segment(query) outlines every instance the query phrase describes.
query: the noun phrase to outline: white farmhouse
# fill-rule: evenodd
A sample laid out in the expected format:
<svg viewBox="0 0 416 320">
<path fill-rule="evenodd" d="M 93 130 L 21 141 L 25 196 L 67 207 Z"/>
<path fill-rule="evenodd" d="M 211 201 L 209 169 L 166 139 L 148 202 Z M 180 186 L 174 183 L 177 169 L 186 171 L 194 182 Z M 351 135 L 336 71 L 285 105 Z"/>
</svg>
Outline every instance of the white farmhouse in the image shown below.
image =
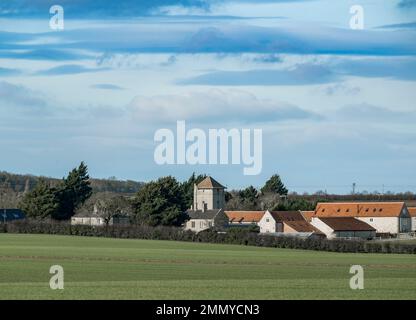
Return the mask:
<svg viewBox="0 0 416 320">
<path fill-rule="evenodd" d="M 260 233 L 276 233 L 291 234 L 293 235 L 298 234 L 309 235 L 314 234 L 319 235 L 322 233 L 318 229 L 313 226 L 307 221 L 304 218 L 299 211 L 266 211 L 261 219 L 258 224 L 260 228 Z"/>
<path fill-rule="evenodd" d="M 375 228 L 377 233 L 389 233 L 391 234 L 406 233 L 411 231 L 411 218 L 408 210 L 404 202 L 351 202 L 347 203 L 318 203 L 316 209 L 313 213 L 303 213 L 306 218 L 312 222 L 313 218 L 325 218 L 346 217 L 355 218 L 366 223 L 372 227 Z"/>
</svg>

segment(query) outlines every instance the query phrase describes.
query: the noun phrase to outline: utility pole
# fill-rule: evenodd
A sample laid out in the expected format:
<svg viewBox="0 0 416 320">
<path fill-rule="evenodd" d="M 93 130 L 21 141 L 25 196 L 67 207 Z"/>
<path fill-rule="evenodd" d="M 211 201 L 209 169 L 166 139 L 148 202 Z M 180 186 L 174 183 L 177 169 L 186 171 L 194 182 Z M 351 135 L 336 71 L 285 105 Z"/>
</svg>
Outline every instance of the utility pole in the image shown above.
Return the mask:
<svg viewBox="0 0 416 320">
<path fill-rule="evenodd" d="M 352 185 L 352 193 L 354 196 L 355 193 L 356 185 L 355 181 Z"/>
</svg>

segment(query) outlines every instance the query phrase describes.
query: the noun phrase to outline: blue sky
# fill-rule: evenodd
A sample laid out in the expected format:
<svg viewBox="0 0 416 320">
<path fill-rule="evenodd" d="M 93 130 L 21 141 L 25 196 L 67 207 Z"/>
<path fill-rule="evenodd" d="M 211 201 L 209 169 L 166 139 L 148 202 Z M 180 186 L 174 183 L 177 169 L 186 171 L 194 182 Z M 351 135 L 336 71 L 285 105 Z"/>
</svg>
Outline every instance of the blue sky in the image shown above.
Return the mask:
<svg viewBox="0 0 416 320">
<path fill-rule="evenodd" d="M 292 191 L 311 192 L 321 190 L 348 194 L 354 181 L 359 191 L 391 190 L 416 192 L 416 1 L 412 0 L 338 0 L 257 1 L 245 0 L 186 1 L 164 0 L 151 1 L 21 0 L 0 2 L 0 170 L 60 177 L 82 160 L 87 162 L 92 176 L 146 181 L 170 174 L 185 180 L 193 171 L 211 174 L 230 188 L 252 185 L 259 186 L 273 173 L 278 172 Z M 162 128 L 175 128 L 176 120 L 185 120 L 190 128 L 263 128 L 263 172 L 257 176 L 244 176 L 239 165 L 221 166 L 157 166 L 153 159 L 155 130 Z M 65 9 L 65 29 L 57 32 L 49 28 L 49 7 L 58 4 Z M 350 30 L 350 7 L 357 4 L 364 8 L 364 30 Z"/>
</svg>

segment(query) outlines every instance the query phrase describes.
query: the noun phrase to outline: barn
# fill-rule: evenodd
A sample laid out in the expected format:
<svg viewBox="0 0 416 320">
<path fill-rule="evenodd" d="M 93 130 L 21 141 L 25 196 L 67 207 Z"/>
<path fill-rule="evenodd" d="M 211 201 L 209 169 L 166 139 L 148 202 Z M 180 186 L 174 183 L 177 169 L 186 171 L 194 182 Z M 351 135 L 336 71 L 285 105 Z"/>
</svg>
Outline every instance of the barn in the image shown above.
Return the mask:
<svg viewBox="0 0 416 320">
<path fill-rule="evenodd" d="M 392 234 L 407 233 L 411 231 L 411 217 L 406 205 L 404 202 L 357 202 L 335 203 L 318 203 L 313 214 L 305 213 L 303 215 L 312 220 L 315 218 L 334 218 L 339 217 L 348 218 L 355 218 L 366 223 L 376 229 L 377 233 L 388 233 Z"/>
<path fill-rule="evenodd" d="M 337 238 L 352 238 L 373 239 L 376 235 L 376 229 L 364 222 L 358 219 L 351 217 L 333 217 L 325 218 L 321 217 L 319 218 L 315 217 L 311 219 L 311 224 L 325 234 L 328 239 Z"/>
</svg>

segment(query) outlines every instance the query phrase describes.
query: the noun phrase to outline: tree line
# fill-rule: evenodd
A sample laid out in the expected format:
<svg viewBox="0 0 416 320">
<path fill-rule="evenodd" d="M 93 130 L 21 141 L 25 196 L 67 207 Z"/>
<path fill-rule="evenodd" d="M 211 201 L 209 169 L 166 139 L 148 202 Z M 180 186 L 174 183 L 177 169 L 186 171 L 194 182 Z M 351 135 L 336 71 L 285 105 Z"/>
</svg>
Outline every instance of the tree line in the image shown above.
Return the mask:
<svg viewBox="0 0 416 320">
<path fill-rule="evenodd" d="M 136 225 L 159 226 L 180 226 L 187 218 L 186 210 L 192 207 L 194 185 L 206 178 L 205 174 L 193 174 L 186 180 L 182 182 L 171 176 L 163 177 L 153 181 L 143 184 L 139 190 L 131 195 L 109 192 L 97 192 L 92 188 L 87 166 L 83 162 L 77 167 L 70 171 L 65 178 L 51 182 L 45 179 L 40 179 L 32 190 L 24 194 L 18 205 L 26 214 L 30 218 L 41 220 L 47 219 L 58 220 L 68 220 L 77 213 L 84 215 L 90 215 L 95 214 L 103 218 L 107 224 L 115 215 L 123 215 L 129 217 L 131 222 Z M 336 198 L 330 198 L 324 195 L 302 196 L 289 192 L 279 175 L 275 174 L 266 181 L 263 187 L 258 189 L 250 185 L 246 189 L 226 191 L 225 196 L 226 204 L 224 210 L 276 210 L 281 211 L 304 210 L 314 210 L 318 202 L 336 201 Z"/>
<path fill-rule="evenodd" d="M 134 224 L 154 226 L 179 226 L 187 219 L 186 212 L 192 205 L 194 185 L 206 178 L 205 174 L 192 174 L 186 181 L 180 182 L 172 176 L 163 177 L 145 184 L 132 196 L 128 196 L 107 192 L 93 192 L 87 166 L 83 161 L 79 166 L 70 171 L 67 176 L 60 180 L 52 183 L 45 179 L 40 179 L 32 190 L 25 193 L 19 204 L 19 208 L 24 211 L 27 217 L 40 220 L 46 219 L 61 220 L 68 220 L 77 213 L 89 215 L 93 213 L 103 217 L 107 224 L 114 215 L 121 214 L 128 216 Z M 252 186 L 243 190 L 226 192 L 227 208 L 235 208 L 240 210 L 257 209 L 261 207 L 268 207 L 268 209 L 276 209 L 278 204 L 283 208 L 288 191 L 278 175 L 273 175 L 259 191 Z"/>
</svg>

